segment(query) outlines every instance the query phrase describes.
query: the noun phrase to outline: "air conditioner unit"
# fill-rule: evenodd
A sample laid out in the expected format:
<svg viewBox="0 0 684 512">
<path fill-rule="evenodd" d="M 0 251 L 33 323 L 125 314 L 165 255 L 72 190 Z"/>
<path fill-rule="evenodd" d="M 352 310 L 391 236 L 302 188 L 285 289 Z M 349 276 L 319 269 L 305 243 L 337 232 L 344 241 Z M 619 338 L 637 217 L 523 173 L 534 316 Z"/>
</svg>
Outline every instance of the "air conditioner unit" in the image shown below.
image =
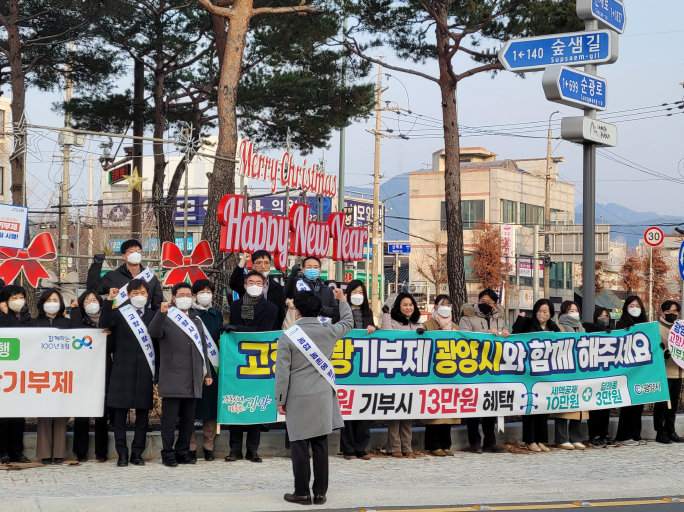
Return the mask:
<svg viewBox="0 0 684 512">
<path fill-rule="evenodd" d="M 449 293 L 448 292 L 448 284 L 444 283 L 440 284 L 440 293 L 445 294 Z"/>
<path fill-rule="evenodd" d="M 419 283 L 410 283 L 408 286 L 408 292 L 412 294 L 422 294 L 426 293 L 427 287 L 426 283 L 422 283 L 418 282 Z"/>
</svg>

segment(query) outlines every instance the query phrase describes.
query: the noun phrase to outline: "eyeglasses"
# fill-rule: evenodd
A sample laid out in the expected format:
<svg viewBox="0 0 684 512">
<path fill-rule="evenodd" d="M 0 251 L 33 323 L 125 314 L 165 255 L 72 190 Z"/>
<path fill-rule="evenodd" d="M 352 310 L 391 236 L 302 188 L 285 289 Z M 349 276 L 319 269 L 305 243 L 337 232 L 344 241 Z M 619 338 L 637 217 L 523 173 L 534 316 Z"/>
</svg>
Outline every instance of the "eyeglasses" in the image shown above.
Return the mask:
<svg viewBox="0 0 684 512">
<path fill-rule="evenodd" d="M 268 260 L 264 259 L 264 260 L 255 261 L 252 263 L 253 267 L 266 267 L 270 268 L 271 264 L 272 263 Z"/>
<path fill-rule="evenodd" d="M 320 266 L 318 265 L 307 265 L 303 268 L 308 269 L 320 269 Z"/>
<path fill-rule="evenodd" d="M 247 286 L 255 286 L 263 287 L 263 282 L 260 280 L 247 280 L 246 283 Z"/>
<path fill-rule="evenodd" d="M 477 302 L 480 304 L 486 304 L 492 306 L 496 304 L 490 299 L 481 299 Z"/>
<path fill-rule="evenodd" d="M 93 303 L 98 303 L 97 299 L 93 298 L 88 298 L 84 300 L 84 305 L 90 304 Z"/>
</svg>

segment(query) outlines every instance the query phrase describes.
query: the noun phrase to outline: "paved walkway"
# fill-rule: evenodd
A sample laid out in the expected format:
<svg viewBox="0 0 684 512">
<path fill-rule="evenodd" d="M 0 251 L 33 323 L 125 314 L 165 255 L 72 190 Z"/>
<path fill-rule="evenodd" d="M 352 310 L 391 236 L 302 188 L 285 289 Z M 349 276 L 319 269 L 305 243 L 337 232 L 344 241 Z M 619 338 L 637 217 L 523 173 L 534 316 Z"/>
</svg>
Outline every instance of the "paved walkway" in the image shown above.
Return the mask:
<svg viewBox="0 0 684 512">
<path fill-rule="evenodd" d="M 646 446 L 538 454 L 478 455 L 460 452 L 448 458 L 422 457 L 413 460 L 378 457 L 368 461 L 346 461 L 339 456 L 331 457 L 329 501 L 325 506 L 308 508 L 351 509 L 425 505 L 459 505 L 587 500 L 622 498 L 684 496 L 684 445 L 661 445 L 650 442 Z M 151 461 L 144 467 L 117 468 L 114 459 L 104 464 L 89 462 L 79 466 L 53 466 L 17 471 L 0 471 L 0 498 L 4 511 L 79 511 L 199 510 L 210 512 L 215 510 L 258 511 L 300 510 L 301 506 L 290 505 L 282 500 L 283 493 L 292 491 L 291 462 L 286 458 L 265 458 L 262 464 L 240 461 L 233 463 L 199 461 L 197 465 L 166 469 L 159 461 Z"/>
</svg>

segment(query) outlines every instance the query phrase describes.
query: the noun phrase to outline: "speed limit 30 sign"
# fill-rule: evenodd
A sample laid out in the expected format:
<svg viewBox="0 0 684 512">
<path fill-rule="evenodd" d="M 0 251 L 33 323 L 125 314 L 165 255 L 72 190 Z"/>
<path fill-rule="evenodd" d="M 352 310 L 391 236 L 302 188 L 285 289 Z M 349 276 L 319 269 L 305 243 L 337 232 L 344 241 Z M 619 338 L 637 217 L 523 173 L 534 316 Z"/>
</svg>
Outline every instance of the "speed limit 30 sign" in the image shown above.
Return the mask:
<svg viewBox="0 0 684 512">
<path fill-rule="evenodd" d="M 663 231 L 659 228 L 654 226 L 647 229 L 644 234 L 644 239 L 647 245 L 654 247 L 658 246 L 662 244 L 664 240 L 664 236 Z"/>
</svg>

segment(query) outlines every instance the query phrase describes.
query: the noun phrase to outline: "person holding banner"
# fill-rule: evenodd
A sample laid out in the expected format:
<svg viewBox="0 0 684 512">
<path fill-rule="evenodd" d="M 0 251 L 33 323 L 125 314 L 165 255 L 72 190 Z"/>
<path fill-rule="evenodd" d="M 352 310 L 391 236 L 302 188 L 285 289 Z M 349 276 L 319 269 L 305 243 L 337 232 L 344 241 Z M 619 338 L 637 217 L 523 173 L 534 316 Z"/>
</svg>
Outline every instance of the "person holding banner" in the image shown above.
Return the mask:
<svg viewBox="0 0 684 512">
<path fill-rule="evenodd" d="M 300 265 L 293 266 L 291 273 L 285 285 L 285 295 L 287 299 L 292 299 L 298 291 L 306 290 L 314 292 L 317 297 L 322 301 L 322 307 L 318 317 L 322 321 L 337 322 L 339 318 L 339 308 L 332 289 L 326 285 L 320 277 L 321 263 L 320 259 L 314 256 L 308 256 L 303 259 L 302 264 L 304 268 L 304 274 L 302 274 Z"/>
<path fill-rule="evenodd" d="M 646 441 L 641 438 L 642 422 L 643 404 L 638 404 L 621 408 L 617 431 L 615 439 L 619 446 L 632 446 L 645 445 Z M 635 325 L 648 322 L 643 303 L 640 297 L 636 296 L 629 296 L 625 301 L 622 315 L 616 326 L 618 330 L 624 329 L 628 330 Z"/>
<path fill-rule="evenodd" d="M 119 289 L 119 295 L 114 302 L 115 309 L 121 306 L 129 299 L 126 288 L 127 283 L 134 279 L 142 279 L 148 283 L 150 302 L 150 308 L 155 311 L 159 309 L 163 298 L 161 286 L 158 279 L 150 269 L 141 265 L 142 259 L 142 246 L 138 240 L 131 239 L 122 243 L 120 249 L 124 264 L 100 277 L 103 263 L 106 258 L 106 254 L 98 254 L 94 256 L 93 262 L 88 270 L 86 288 L 90 290 L 94 290 L 101 295 L 107 295 L 110 289 L 115 288 Z"/>
<path fill-rule="evenodd" d="M 383 313 L 381 329 L 386 330 L 399 330 L 414 331 L 421 335 L 426 331 L 420 320 L 421 313 L 414 298 L 410 293 L 402 292 L 396 297 L 389 314 Z M 386 452 L 397 458 L 415 458 L 412 448 L 412 420 L 388 420 L 388 440 L 386 446 Z"/>
<path fill-rule="evenodd" d="M 555 315 L 554 304 L 548 299 L 539 299 L 533 306 L 532 317 L 525 317 L 525 313 L 521 312 L 513 326 L 512 334 L 540 332 L 546 331 L 555 332 L 561 332 L 561 329 L 550 319 Z M 522 416 L 523 430 L 523 441 L 527 449 L 534 452 L 548 452 L 550 451 L 546 444 L 548 441 L 548 424 L 549 414 L 536 414 Z"/>
<path fill-rule="evenodd" d="M 340 319 L 338 323 L 322 322 L 317 318 L 323 304 L 313 291 L 301 291 L 293 298 L 298 321 L 281 335 L 278 341 L 275 376 L 275 397 L 279 414 L 285 415 L 291 446 L 291 454 L 294 477 L 294 494 L 285 494 L 284 499 L 291 503 L 311 504 L 310 486 L 311 471 L 309 456 L 309 446 L 313 454 L 314 481 L 312 487 L 314 504 L 325 504 L 328 485 L 328 435 L 334 430 L 344 426 L 336 394 L 334 369 L 330 361 L 338 340 L 350 332 L 354 326 L 353 315 L 342 289 L 336 289 L 333 293 L 339 304 Z"/>
<path fill-rule="evenodd" d="M 210 386 L 213 381 L 211 377 L 211 363 L 202 322 L 196 309 L 192 308 L 192 287 L 185 281 L 172 286 L 173 304 L 162 302 L 161 306 L 149 326 L 149 334 L 159 341 L 160 357 L 158 395 L 162 398 L 161 436 L 163 448 L 161 453 L 163 464 L 168 467 L 175 467 L 179 464 L 193 464 L 197 461 L 189 454 L 190 442 L 193 428 L 196 403 L 202 396 L 203 385 Z M 174 445 L 176 423 L 179 416 L 178 437 Z"/>
<path fill-rule="evenodd" d="M 117 467 L 127 467 L 129 462 L 126 435 L 126 421 L 130 409 L 135 409 L 134 437 L 131 446 L 130 462 L 135 465 L 145 465 L 142 456 L 146 446 L 148 415 L 153 406 L 153 385 L 156 373 L 156 355 L 158 351 L 157 343 L 149 333 L 149 326 L 155 314 L 149 306 L 148 282 L 138 279 L 128 282 L 128 291 L 130 302 L 119 308 L 113 310 L 113 303 L 121 290 L 113 287 L 103 305 L 99 320 L 99 327 L 111 330 L 111 351 L 113 355 L 106 405 L 112 409 L 113 415 L 115 445 L 118 456 Z"/>
<path fill-rule="evenodd" d="M 214 461 L 214 439 L 217 432 L 217 409 L 219 392 L 217 367 L 212 362 L 211 369 L 212 384 L 208 386 L 205 384 L 202 389 L 202 396 L 197 403 L 195 411 L 195 419 L 202 420 L 204 441 L 203 445 L 204 457 L 206 461 Z M 194 302 L 194 307 L 197 311 L 205 329 L 205 333 L 218 343 L 220 336 L 219 328 L 223 325 L 223 316 L 220 311 L 212 307 L 215 289 L 214 283 L 207 279 L 197 279 L 192 286 Z M 196 461 L 196 453 L 197 445 L 195 439 L 195 429 L 193 429 L 190 442 L 190 454 Z"/>
<path fill-rule="evenodd" d="M 504 338 L 509 336 L 505 320 L 503 307 L 498 304 L 499 297 L 494 290 L 487 289 L 482 291 L 479 295 L 477 304 L 464 304 L 461 308 L 461 318 L 459 322 L 458 330 L 469 332 L 489 333 Z M 484 452 L 495 453 L 506 453 L 505 449 L 497 445 L 495 429 L 497 419 L 493 417 L 485 417 L 481 418 L 467 418 L 468 437 L 471 448 L 471 453 L 480 453 Z M 482 425 L 483 441 L 479 432 L 480 422 Z"/>
<path fill-rule="evenodd" d="M 370 456 L 367 452 L 367 448 L 370 441 L 370 420 L 344 420 L 344 427 L 340 433 L 340 448 L 343 453 L 344 459 L 349 460 L 357 458 L 364 460 L 370 460 Z M 369 303 L 366 288 L 363 282 L 359 280 L 353 280 L 346 286 L 346 299 L 351 305 L 355 329 L 365 329 L 368 336 L 376 330 L 373 316 Z"/>
<path fill-rule="evenodd" d="M 80 297 L 71 304 L 70 314 L 72 327 L 98 328 L 103 300 L 94 290 L 86 290 Z M 105 405 L 104 416 L 95 419 L 95 453 L 97 462 L 106 462 L 108 449 L 108 424 L 110 417 L 114 420 L 110 409 Z M 87 461 L 87 455 L 89 444 L 89 436 L 90 418 L 74 418 L 73 452 L 77 455 L 77 461 L 82 462 Z M 105 366 L 105 390 L 107 389 L 110 377 L 112 360 L 111 355 L 111 332 L 108 328 L 103 330 L 107 335 L 107 354 Z M 106 393 L 104 399 L 106 405 Z"/>
<path fill-rule="evenodd" d="M 683 439 L 676 433 L 675 427 L 677 406 L 678 406 L 681 392 L 683 372 L 681 367 L 672 359 L 669 349 L 669 335 L 673 325 L 678 320 L 681 310 L 681 305 L 671 300 L 667 300 L 660 306 L 659 326 L 661 338 L 661 345 L 664 351 L 668 388 L 670 398 L 669 402 L 659 402 L 654 405 L 653 417 L 654 427 L 657 433 L 655 441 L 663 444 L 684 443 Z"/>
<path fill-rule="evenodd" d="M 39 417 L 37 421 L 37 436 L 36 457 L 41 460 L 43 464 L 62 464 L 66 455 L 66 429 L 68 417 L 55 418 Z M 38 315 L 35 321 L 37 327 L 68 329 L 72 326 L 71 320 L 65 317 L 65 305 L 63 297 L 57 289 L 52 288 L 43 292 L 37 303 Z"/>
<path fill-rule="evenodd" d="M 25 327 L 32 327 L 34 322 L 25 303 L 26 293 L 24 287 L 13 285 L 4 286 L 4 280 L 0 294 L 0 327 L 10 328 Z M 0 418 L 0 464 L 7 464 L 11 462 L 30 463 L 30 461 L 23 453 L 24 446 L 23 441 L 25 422 L 25 418 Z"/>
</svg>

